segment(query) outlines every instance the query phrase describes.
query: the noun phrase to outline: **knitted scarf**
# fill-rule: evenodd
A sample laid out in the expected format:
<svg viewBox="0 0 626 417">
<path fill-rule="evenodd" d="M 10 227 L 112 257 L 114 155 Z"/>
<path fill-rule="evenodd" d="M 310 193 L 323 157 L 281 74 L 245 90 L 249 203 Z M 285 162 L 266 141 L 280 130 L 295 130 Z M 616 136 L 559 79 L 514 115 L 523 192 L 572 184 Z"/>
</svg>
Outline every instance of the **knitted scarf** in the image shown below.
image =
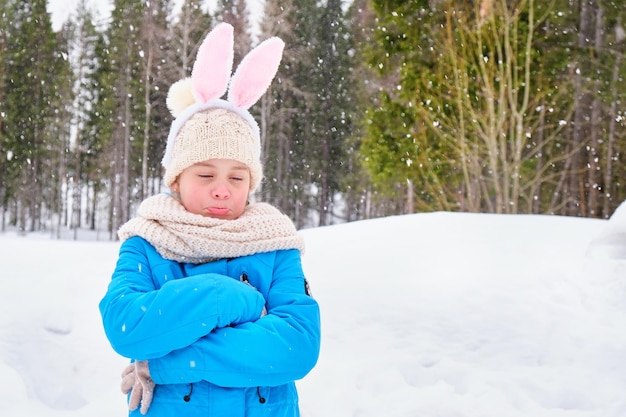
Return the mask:
<svg viewBox="0 0 626 417">
<path fill-rule="evenodd" d="M 133 236 L 140 236 L 154 246 L 161 256 L 174 261 L 198 264 L 224 258 L 231 258 L 284 249 L 297 249 L 304 252 L 304 241 L 298 234 L 291 220 L 277 209 L 266 203 L 249 204 L 239 218 L 232 220 L 215 219 L 188 212 L 176 198 L 166 194 L 159 194 L 144 200 L 138 208 L 138 216 L 125 224 L 118 231 L 119 238 L 123 241 Z"/>
</svg>

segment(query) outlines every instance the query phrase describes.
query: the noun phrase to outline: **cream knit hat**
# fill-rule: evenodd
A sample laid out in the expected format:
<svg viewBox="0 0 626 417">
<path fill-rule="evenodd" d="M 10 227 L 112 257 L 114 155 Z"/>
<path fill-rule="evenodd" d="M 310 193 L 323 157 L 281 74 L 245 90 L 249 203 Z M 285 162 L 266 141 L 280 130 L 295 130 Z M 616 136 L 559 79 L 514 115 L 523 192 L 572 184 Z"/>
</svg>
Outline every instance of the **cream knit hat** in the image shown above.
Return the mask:
<svg viewBox="0 0 626 417">
<path fill-rule="evenodd" d="M 249 167 L 251 175 L 250 192 L 254 191 L 261 182 L 262 176 L 260 133 L 258 125 L 248 110 L 265 93 L 278 69 L 284 46 L 283 41 L 275 37 L 265 40 L 244 57 L 231 79 L 231 72 L 233 57 L 233 27 L 226 23 L 220 23 L 207 36 L 201 45 L 190 77 L 179 81 L 172 85 L 168 94 L 167 105 L 175 119 L 171 126 L 162 163 L 165 168 L 164 181 L 169 188 L 184 169 L 199 162 L 211 159 L 231 159 L 244 163 Z M 228 89 L 228 96 L 226 100 L 220 98 Z"/>
<path fill-rule="evenodd" d="M 249 167 L 251 176 L 250 190 L 254 191 L 260 183 L 262 178 L 262 167 L 260 159 L 260 144 L 259 139 L 248 122 L 234 112 L 219 108 L 212 108 L 196 112 L 186 121 L 176 136 L 171 154 L 171 161 L 166 168 L 164 179 L 167 185 L 171 186 L 182 171 L 188 167 L 197 163 L 211 159 L 231 159 L 243 163 Z"/>
</svg>

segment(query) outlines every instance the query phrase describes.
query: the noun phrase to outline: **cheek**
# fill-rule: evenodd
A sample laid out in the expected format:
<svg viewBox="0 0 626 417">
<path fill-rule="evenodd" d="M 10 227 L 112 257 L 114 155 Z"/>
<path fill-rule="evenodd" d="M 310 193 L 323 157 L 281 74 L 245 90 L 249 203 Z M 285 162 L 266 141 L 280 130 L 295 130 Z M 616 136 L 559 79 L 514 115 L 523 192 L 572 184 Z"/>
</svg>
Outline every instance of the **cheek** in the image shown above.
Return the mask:
<svg viewBox="0 0 626 417">
<path fill-rule="evenodd" d="M 240 213 L 240 214 L 244 211 L 246 206 L 248 202 L 248 193 L 243 193 L 239 194 L 235 197 L 233 202 L 235 206 L 239 209 Z"/>
<path fill-rule="evenodd" d="M 202 199 L 203 193 L 201 187 L 195 187 L 192 186 L 188 187 L 180 187 L 180 195 L 181 201 L 186 208 L 191 208 L 197 205 L 202 205 Z"/>
<path fill-rule="evenodd" d="M 189 191 L 191 191 L 191 196 L 196 202 L 200 203 L 207 199 L 207 198 L 210 194 L 210 190 L 209 190 L 205 187 L 196 187 Z"/>
</svg>

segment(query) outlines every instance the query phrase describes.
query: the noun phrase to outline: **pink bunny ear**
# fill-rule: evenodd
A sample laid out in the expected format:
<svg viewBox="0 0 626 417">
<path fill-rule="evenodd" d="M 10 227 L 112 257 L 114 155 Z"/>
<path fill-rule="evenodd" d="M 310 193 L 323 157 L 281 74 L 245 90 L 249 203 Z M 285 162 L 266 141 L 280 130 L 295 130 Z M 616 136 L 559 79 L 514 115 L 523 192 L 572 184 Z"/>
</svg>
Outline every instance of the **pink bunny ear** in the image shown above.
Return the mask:
<svg viewBox="0 0 626 417">
<path fill-rule="evenodd" d="M 245 56 L 236 71 L 231 80 L 228 95 L 228 100 L 238 108 L 247 109 L 255 103 L 265 92 L 271 83 L 278 69 L 281 60 L 284 47 L 284 43 L 280 38 L 274 37 L 266 40 L 260 44 Z"/>
<path fill-rule="evenodd" d="M 230 24 L 224 23 L 219 23 L 207 36 L 199 48 L 196 60 L 194 64 L 191 77 L 193 82 L 193 93 L 196 100 L 205 103 L 222 96 L 226 92 L 231 74 L 233 62 L 234 29 Z"/>
</svg>

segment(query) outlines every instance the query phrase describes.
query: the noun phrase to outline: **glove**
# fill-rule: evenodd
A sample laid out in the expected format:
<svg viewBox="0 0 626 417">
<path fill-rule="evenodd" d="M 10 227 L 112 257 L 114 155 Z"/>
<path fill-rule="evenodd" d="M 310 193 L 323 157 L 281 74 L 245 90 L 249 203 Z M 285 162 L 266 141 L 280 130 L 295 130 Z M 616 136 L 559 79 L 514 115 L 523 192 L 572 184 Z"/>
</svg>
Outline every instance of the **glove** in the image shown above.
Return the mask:
<svg viewBox="0 0 626 417">
<path fill-rule="evenodd" d="M 135 411 L 141 402 L 141 407 L 140 411 L 142 415 L 147 414 L 149 408 L 152 400 L 155 384 L 151 378 L 148 366 L 148 361 L 136 361 L 127 366 L 123 372 L 122 377 L 121 389 L 124 394 L 131 392 L 129 400 L 129 411 Z"/>
</svg>

